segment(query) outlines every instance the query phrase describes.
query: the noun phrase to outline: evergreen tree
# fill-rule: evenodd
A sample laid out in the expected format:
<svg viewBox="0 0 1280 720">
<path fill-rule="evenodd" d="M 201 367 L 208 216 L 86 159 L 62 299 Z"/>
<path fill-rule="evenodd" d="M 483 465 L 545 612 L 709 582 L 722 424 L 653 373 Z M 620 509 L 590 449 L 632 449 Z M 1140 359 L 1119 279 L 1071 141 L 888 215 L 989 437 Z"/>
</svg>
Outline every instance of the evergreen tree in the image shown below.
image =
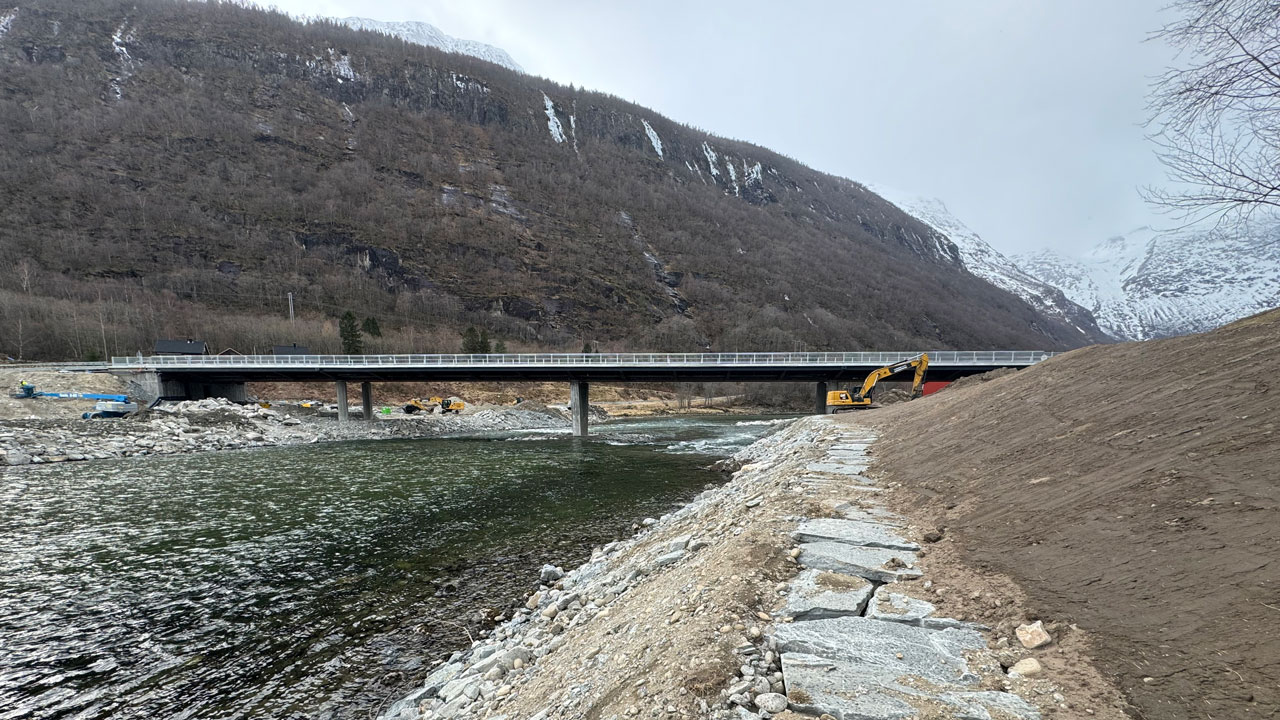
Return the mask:
<svg viewBox="0 0 1280 720">
<path fill-rule="evenodd" d="M 361 325 L 363 333 L 371 337 L 382 337 L 382 332 L 378 320 L 374 317 L 366 317 L 363 321 Z"/>
<path fill-rule="evenodd" d="M 487 330 L 470 326 L 462 333 L 462 354 L 486 354 L 490 353 L 490 343 Z"/>
<path fill-rule="evenodd" d="M 499 354 L 504 354 L 508 352 L 504 341 L 499 340 L 495 342 L 493 348 L 493 352 Z"/>
<path fill-rule="evenodd" d="M 349 310 L 340 318 L 339 331 L 344 353 L 351 355 L 363 353 L 362 333 L 357 319 L 353 312 Z"/>
</svg>

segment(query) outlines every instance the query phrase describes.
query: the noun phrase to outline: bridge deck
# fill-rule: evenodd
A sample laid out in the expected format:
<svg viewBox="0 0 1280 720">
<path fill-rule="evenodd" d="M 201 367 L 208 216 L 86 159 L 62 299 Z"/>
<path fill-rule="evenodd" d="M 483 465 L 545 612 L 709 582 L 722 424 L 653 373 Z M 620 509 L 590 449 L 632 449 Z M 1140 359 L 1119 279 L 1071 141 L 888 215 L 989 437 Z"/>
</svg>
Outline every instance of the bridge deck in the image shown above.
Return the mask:
<svg viewBox="0 0 1280 720">
<path fill-rule="evenodd" d="M 919 352 L 823 352 L 815 353 L 643 353 L 466 355 L 452 354 L 374 355 L 284 355 L 112 357 L 110 367 L 113 372 L 154 372 L 170 378 L 214 382 L 343 380 L 348 381 L 480 381 L 515 380 L 640 381 L 838 381 L 860 379 L 873 369 L 916 356 Z M 931 377 L 947 379 L 1003 367 L 1026 367 L 1056 354 L 1039 351 L 929 351 Z"/>
</svg>

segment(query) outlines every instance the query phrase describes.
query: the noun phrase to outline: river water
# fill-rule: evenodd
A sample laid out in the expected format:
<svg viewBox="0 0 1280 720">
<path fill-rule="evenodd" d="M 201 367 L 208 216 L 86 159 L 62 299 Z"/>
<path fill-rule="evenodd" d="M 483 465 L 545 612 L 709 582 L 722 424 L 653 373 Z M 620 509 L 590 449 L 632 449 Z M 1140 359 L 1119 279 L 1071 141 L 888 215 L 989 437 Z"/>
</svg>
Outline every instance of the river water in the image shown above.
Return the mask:
<svg viewBox="0 0 1280 720">
<path fill-rule="evenodd" d="M 0 484 L 0 720 L 70 718 L 366 718 L 383 703 L 411 689 L 429 660 L 459 648 L 535 586 L 543 562 L 571 567 L 585 560 L 592 546 L 628 535 L 634 520 L 664 513 L 721 479 L 703 468 L 772 429 L 766 420 L 737 417 L 640 420 L 596 426 L 588 442 L 557 433 L 515 433 L 483 438 L 370 441 L 36 467 L 7 473 Z"/>
</svg>

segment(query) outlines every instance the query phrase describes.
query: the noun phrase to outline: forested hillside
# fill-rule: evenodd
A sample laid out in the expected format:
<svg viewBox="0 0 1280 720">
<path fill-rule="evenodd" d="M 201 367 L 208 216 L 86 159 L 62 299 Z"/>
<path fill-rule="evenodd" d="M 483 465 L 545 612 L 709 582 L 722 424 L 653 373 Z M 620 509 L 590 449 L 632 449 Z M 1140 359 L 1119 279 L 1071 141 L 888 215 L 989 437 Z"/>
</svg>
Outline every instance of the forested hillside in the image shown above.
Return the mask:
<svg viewBox="0 0 1280 720">
<path fill-rule="evenodd" d="M 708 135 L 611 96 L 577 90 L 484 62 L 333 24 L 300 24 L 282 15 L 227 4 L 162 0 L 43 0 L 0 9 L 0 247 L 0 353 L 31 358 L 84 358 L 137 352 L 158 337 L 193 337 L 248 352 L 291 341 L 323 351 L 339 350 L 337 319 L 347 310 L 378 321 L 383 336 L 365 339 L 369 351 L 456 352 L 463 327 L 481 326 L 510 349 L 564 349 L 740 350 L 962 348 L 1064 348 L 1085 343 L 1083 334 L 966 272 L 949 240 L 854 182 L 822 174 L 760 147 Z M 297 320 L 288 321 L 286 294 L 293 293 Z"/>
</svg>

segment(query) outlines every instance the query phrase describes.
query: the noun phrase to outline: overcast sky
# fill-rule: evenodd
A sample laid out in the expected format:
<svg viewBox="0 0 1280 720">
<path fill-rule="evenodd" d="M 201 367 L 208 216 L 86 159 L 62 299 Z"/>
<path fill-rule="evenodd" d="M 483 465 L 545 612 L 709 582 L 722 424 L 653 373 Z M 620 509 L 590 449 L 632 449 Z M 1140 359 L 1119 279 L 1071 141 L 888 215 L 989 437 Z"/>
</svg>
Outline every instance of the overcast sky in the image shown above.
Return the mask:
<svg viewBox="0 0 1280 720">
<path fill-rule="evenodd" d="M 1005 253 L 1049 247 L 1069 253 L 1146 224 L 1173 224 L 1152 211 L 1137 194 L 1140 187 L 1162 183 L 1165 175 L 1144 135 L 1145 101 L 1150 79 L 1174 61 L 1170 48 L 1145 38 L 1168 19 L 1161 10 L 1165 0 L 973 0 L 778 2 L 774 0 L 648 0 L 641 2 L 494 0 L 267 0 L 288 13 L 428 21 L 453 36 L 489 43 L 504 49 L 529 73 L 619 96 L 714 134 L 750 141 L 798 159 L 819 170 L 910 193 L 941 198 L 956 216 Z"/>
</svg>

